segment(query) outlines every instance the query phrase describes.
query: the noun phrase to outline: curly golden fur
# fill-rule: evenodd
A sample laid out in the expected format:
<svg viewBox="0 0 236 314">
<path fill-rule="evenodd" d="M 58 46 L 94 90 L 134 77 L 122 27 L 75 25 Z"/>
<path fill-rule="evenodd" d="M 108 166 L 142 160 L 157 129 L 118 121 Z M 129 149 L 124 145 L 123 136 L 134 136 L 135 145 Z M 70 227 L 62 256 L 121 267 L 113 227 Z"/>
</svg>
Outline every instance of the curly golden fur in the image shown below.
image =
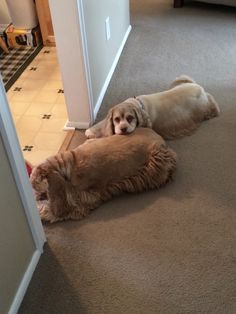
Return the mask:
<svg viewBox="0 0 236 314">
<path fill-rule="evenodd" d="M 182 75 L 173 81 L 169 89 L 159 93 L 138 96 L 137 98 L 130 98 L 110 109 L 106 118 L 97 124 L 86 130 L 85 135 L 89 138 L 104 137 L 116 134 L 128 134 L 134 131 L 138 127 L 144 127 L 151 128 L 166 139 L 172 139 L 192 134 L 197 128 L 202 121 L 218 116 L 220 111 L 218 105 L 212 95 L 208 93 L 199 85 L 186 75 Z"/>
<path fill-rule="evenodd" d="M 176 155 L 171 149 L 167 147 L 164 141 L 160 136 L 150 129 L 139 128 L 134 132 L 126 136 L 115 135 L 110 137 L 88 140 L 82 145 L 73 150 L 64 152 L 51 157 L 33 169 L 30 179 L 36 198 L 42 220 L 52 222 L 69 219 L 81 219 L 89 214 L 91 210 L 96 209 L 99 205 L 115 196 L 125 192 L 132 193 L 136 193 L 151 189 L 159 188 L 170 180 L 176 167 Z"/>
</svg>

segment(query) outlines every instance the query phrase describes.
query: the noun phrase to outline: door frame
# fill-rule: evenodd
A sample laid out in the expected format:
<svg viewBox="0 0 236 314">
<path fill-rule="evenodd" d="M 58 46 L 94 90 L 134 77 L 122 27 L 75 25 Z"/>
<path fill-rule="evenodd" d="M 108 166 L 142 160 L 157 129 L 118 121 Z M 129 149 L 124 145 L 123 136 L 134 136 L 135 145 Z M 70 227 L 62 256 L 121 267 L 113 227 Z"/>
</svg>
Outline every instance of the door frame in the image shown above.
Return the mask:
<svg viewBox="0 0 236 314">
<path fill-rule="evenodd" d="M 40 217 L 37 209 L 32 189 L 29 180 L 25 165 L 24 158 L 21 150 L 20 145 L 10 110 L 4 86 L 0 76 L 0 102 L 1 106 L 0 111 L 0 131 L 12 170 L 13 174 L 20 196 L 25 212 L 32 235 L 35 243 L 36 249 L 42 253 L 43 251 L 43 245 L 46 240 Z"/>
</svg>

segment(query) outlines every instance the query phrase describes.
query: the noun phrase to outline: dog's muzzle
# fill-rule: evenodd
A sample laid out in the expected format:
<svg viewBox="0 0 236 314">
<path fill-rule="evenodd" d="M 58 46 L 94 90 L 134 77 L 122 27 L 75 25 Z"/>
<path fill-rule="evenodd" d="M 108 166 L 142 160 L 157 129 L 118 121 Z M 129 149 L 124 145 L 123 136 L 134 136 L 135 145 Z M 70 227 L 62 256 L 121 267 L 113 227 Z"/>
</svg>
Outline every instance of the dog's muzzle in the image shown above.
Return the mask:
<svg viewBox="0 0 236 314">
<path fill-rule="evenodd" d="M 122 133 L 123 134 L 127 134 L 127 127 L 124 127 L 120 129 Z"/>
</svg>

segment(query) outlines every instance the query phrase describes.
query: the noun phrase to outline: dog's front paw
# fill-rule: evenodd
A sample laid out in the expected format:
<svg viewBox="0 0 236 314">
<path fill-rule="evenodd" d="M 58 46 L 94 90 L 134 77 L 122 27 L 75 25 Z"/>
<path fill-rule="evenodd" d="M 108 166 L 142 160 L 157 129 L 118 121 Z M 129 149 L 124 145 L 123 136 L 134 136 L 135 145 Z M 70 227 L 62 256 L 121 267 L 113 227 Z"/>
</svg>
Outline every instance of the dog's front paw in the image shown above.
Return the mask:
<svg viewBox="0 0 236 314">
<path fill-rule="evenodd" d="M 88 139 L 92 139 L 96 137 L 95 134 L 90 130 L 92 129 L 88 129 L 85 131 L 85 135 Z"/>
</svg>

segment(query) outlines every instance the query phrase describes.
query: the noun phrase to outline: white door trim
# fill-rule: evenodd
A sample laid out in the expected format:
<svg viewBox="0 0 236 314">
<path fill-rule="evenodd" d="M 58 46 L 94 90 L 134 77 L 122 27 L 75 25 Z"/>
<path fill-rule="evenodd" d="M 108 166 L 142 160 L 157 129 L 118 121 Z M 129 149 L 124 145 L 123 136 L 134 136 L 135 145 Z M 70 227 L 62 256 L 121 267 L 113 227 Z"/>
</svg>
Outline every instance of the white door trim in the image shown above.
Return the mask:
<svg viewBox="0 0 236 314">
<path fill-rule="evenodd" d="M 88 49 L 87 39 L 85 27 L 84 13 L 83 4 L 83 0 L 77 0 L 78 8 L 78 20 L 81 36 L 81 46 L 83 54 L 84 64 L 85 76 L 87 84 L 88 96 L 89 100 L 90 112 L 90 126 L 94 121 L 95 119 L 93 107 L 94 103 L 93 95 L 92 90 L 92 82 L 90 72 Z"/>
<path fill-rule="evenodd" d="M 9 106 L 1 76 L 0 77 L 0 105 L 1 103 L 0 112 L 0 133 L 2 137 L 13 173 L 15 180 L 22 202 L 29 225 L 35 244 L 37 250 L 43 253 L 43 245 L 46 240 L 44 232 L 37 208 L 36 207 L 35 201 L 30 183 L 28 177 L 23 156 L 18 139 L 14 124 L 9 108 Z"/>
<path fill-rule="evenodd" d="M 29 284 L 34 272 L 40 258 L 41 254 L 42 253 L 38 250 L 36 250 L 32 256 L 31 260 L 24 274 L 16 293 L 10 308 L 8 314 L 16 314 L 18 311 L 23 299 Z"/>
<path fill-rule="evenodd" d="M 102 88 L 99 95 L 98 99 L 95 105 L 94 104 L 94 109 L 92 109 L 93 113 L 93 122 L 96 117 L 102 103 L 104 96 L 106 92 L 111 79 L 121 55 L 123 49 L 130 33 L 132 28 L 130 24 L 124 36 L 120 46 L 117 52 L 113 62 L 106 78 Z"/>
</svg>

